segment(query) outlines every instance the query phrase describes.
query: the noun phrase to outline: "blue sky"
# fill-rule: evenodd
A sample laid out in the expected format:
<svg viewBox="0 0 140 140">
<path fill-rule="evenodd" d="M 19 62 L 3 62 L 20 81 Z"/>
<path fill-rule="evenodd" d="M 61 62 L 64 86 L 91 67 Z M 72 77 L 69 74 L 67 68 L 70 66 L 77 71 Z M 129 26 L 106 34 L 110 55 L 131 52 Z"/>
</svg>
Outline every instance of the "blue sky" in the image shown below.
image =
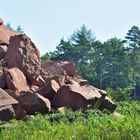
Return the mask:
<svg viewBox="0 0 140 140">
<path fill-rule="evenodd" d="M 6 22 L 4 23 L 10 22 L 14 28 L 18 25 L 21 25 L 27 35 L 31 37 L 33 41 L 40 50 L 42 55 L 47 52 L 55 50 L 55 48 L 59 43 L 60 40 L 63 36 L 66 40 L 73 32 L 73 31 L 80 27 L 81 25 L 85 24 L 88 28 L 92 30 L 98 40 L 104 41 L 112 37 L 123 38 L 126 34 L 129 29 L 134 25 L 140 26 L 140 0 L 22 0 L 24 1 L 16 0 L 4 0 L 0 2 L 0 17 Z"/>
</svg>

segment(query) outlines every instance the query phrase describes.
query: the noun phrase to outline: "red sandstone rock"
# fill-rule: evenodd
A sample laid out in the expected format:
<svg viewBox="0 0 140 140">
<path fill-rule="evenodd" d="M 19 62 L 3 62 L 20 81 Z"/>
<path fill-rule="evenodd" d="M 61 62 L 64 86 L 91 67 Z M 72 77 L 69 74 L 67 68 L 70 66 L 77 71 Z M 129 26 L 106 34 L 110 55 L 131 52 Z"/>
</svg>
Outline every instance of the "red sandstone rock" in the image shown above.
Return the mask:
<svg viewBox="0 0 140 140">
<path fill-rule="evenodd" d="M 79 76 L 74 76 L 73 79 L 74 80 L 80 84 L 81 86 L 89 84 L 88 83 L 88 81 Z"/>
<path fill-rule="evenodd" d="M 110 98 L 106 97 L 105 100 L 104 99 L 99 108 L 101 110 L 106 109 L 113 113 L 117 106 L 115 104 Z"/>
<path fill-rule="evenodd" d="M 42 65 L 42 68 L 46 73 L 48 76 L 49 77 L 58 77 L 58 78 L 61 84 L 62 83 L 65 81 L 66 71 L 64 69 L 57 65 L 58 64 L 52 61 L 47 61 L 49 60 L 42 62 L 41 67 Z"/>
<path fill-rule="evenodd" d="M 5 90 L 0 89 L 0 120 L 8 121 L 9 120 L 13 118 L 14 117 L 17 119 L 23 119 L 26 115 L 26 114 L 22 107 L 18 102 L 18 101 L 8 94 L 10 92 L 3 91 Z"/>
<path fill-rule="evenodd" d="M 9 88 L 4 90 L 0 89 L 0 120 L 8 120 L 14 117 L 18 119 L 22 119 L 26 114 L 35 114 L 35 112 L 45 113 L 49 113 L 51 110 L 51 105 L 55 108 L 64 107 L 62 106 L 71 108 L 75 110 L 79 109 L 94 108 L 101 109 L 99 110 L 107 109 L 112 112 L 116 109 L 116 105 L 108 98 L 104 96 L 106 96 L 106 92 L 89 85 L 88 86 L 88 81 L 77 75 L 75 65 L 73 62 L 69 62 L 65 61 L 65 62 L 56 63 L 51 61 L 47 61 L 40 63 L 40 56 L 39 51 L 29 37 L 24 34 L 20 34 L 14 31 L 9 29 L 3 24 L 3 20 L 0 19 L 0 88 Z M 31 93 L 30 88 L 32 91 Z"/>
<path fill-rule="evenodd" d="M 35 81 L 38 82 L 35 80 L 39 77 L 41 77 L 42 71 L 41 67 L 39 51 L 38 50 L 34 44 L 29 37 L 28 37 L 24 34 L 20 35 L 17 35 L 13 37 L 11 37 L 10 42 L 10 44 L 8 48 L 7 52 L 5 56 L 5 61 L 7 62 L 8 66 L 8 68 L 16 67 L 20 69 L 24 74 L 29 82 L 31 83 Z"/>
<path fill-rule="evenodd" d="M 4 32 L 0 30 L 0 45 L 9 45 L 9 40 L 5 33 Z"/>
<path fill-rule="evenodd" d="M 63 107 L 62 106 L 71 108 L 75 110 L 82 108 L 87 108 L 89 104 L 90 105 L 94 106 L 97 100 L 101 98 L 102 98 L 102 96 L 97 89 L 91 86 L 80 86 L 78 82 L 74 81 L 73 80 L 71 84 L 64 85 L 59 88 L 61 89 L 59 89 L 57 94 L 55 95 L 53 100 L 52 101 L 52 106 L 55 108 Z"/>
<path fill-rule="evenodd" d="M 25 113 L 21 112 L 20 108 L 24 109 L 26 113 L 26 114 L 29 114 L 27 115 L 32 115 L 36 113 L 37 112 L 44 113 L 42 114 L 47 113 L 49 113 L 51 110 L 51 106 L 50 101 L 46 98 L 43 97 L 37 93 L 34 93 L 30 91 L 27 91 L 15 92 L 11 90 L 6 90 L 7 93 L 14 98 L 19 102 L 19 106 L 14 106 L 14 109 L 17 111 L 14 111 L 18 114 L 16 115 L 19 120 L 19 118 L 23 118 L 23 117 L 25 114 Z"/>
<path fill-rule="evenodd" d="M 8 121 L 9 120 L 16 116 L 14 110 L 12 106 L 14 104 L 18 104 L 18 103 L 15 99 L 8 95 L 5 91 L 0 88 L 0 120 Z"/>
<path fill-rule="evenodd" d="M 65 61 L 63 62 L 58 63 L 58 66 L 62 67 L 65 71 L 66 70 L 67 75 L 70 76 L 76 76 L 77 75 L 76 72 L 75 64 L 72 62 Z"/>
<path fill-rule="evenodd" d="M 12 105 L 6 105 L 1 107 L 0 108 L 0 120 L 3 121 L 9 121 L 9 120 L 14 118 L 15 117 L 15 113 L 13 108 Z"/>
<path fill-rule="evenodd" d="M 3 70 L 2 69 L 1 67 L 0 69 L 0 88 L 4 88 L 6 84 L 6 82 Z"/>
<path fill-rule="evenodd" d="M 33 81 L 31 86 L 40 86 L 45 83 L 45 81 L 42 77 L 41 75 L 39 76 Z"/>
<path fill-rule="evenodd" d="M 65 61 L 63 62 L 58 63 L 58 67 L 59 66 L 65 70 L 68 76 L 72 77 L 72 79 L 76 81 L 82 86 L 88 84 L 88 81 L 77 75 L 75 66 L 76 65 L 72 62 Z"/>
<path fill-rule="evenodd" d="M 9 95 L 6 93 L 8 92 L 6 92 L 2 89 L 0 87 L 0 107 L 5 105 L 18 104 L 18 101 L 17 101 Z"/>
<path fill-rule="evenodd" d="M 26 113 L 23 109 L 22 104 L 21 106 L 18 102 L 18 104 L 13 104 L 12 106 L 14 110 L 15 114 L 15 118 L 19 120 L 20 119 L 22 119 L 26 117 Z"/>
<path fill-rule="evenodd" d="M 12 36 L 19 35 L 19 33 L 7 28 L 3 23 L 3 20 L 0 20 L 0 34 L 3 33 L 4 35 L 5 37 L 6 35 L 6 40 L 8 40 L 8 45 L 9 43 L 9 41 Z"/>
<path fill-rule="evenodd" d="M 50 101 L 46 98 L 45 98 L 37 93 L 28 92 L 24 91 L 20 92 L 18 97 L 16 98 L 20 104 L 21 104 L 28 115 L 33 115 L 37 112 L 44 113 L 42 114 L 49 113 L 51 110 L 51 106 Z"/>
<path fill-rule="evenodd" d="M 15 118 L 18 119 L 22 119 L 26 117 L 26 113 L 23 108 L 21 104 L 17 103 L 19 104 L 12 104 L 13 110 L 14 108 Z M 19 95 L 19 93 L 11 90 L 5 90 L 7 94 L 14 98 L 15 99 L 17 99 Z"/>
<path fill-rule="evenodd" d="M 5 70 L 5 73 L 6 81 L 8 88 L 9 89 L 20 92 L 21 91 L 29 91 L 29 88 L 27 84 L 26 78 L 22 72 L 23 71 L 19 71 L 21 70 L 17 68 L 11 68 L 7 70 Z"/>
<path fill-rule="evenodd" d="M 5 45 L 0 45 L 0 61 L 2 58 L 3 60 L 7 51 L 7 46 Z"/>
<path fill-rule="evenodd" d="M 57 95 L 57 91 L 58 91 L 60 87 L 58 83 L 54 80 L 47 80 L 49 81 L 45 81 L 47 82 L 40 87 L 39 88 L 36 92 L 43 96 L 43 97 L 47 98 L 51 101 L 53 98 L 56 93 Z"/>
</svg>

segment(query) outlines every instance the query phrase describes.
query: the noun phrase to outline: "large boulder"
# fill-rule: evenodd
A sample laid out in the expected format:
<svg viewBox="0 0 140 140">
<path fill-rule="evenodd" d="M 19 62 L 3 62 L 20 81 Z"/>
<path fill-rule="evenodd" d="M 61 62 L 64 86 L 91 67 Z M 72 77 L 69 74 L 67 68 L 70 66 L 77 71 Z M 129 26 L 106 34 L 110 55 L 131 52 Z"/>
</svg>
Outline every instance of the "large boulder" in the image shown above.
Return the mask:
<svg viewBox="0 0 140 140">
<path fill-rule="evenodd" d="M 73 79 L 74 80 L 80 84 L 81 86 L 89 84 L 88 83 L 88 81 L 84 79 L 80 76 L 74 76 Z"/>
<path fill-rule="evenodd" d="M 7 51 L 7 46 L 5 45 L 0 45 L 0 61 L 2 58 L 3 60 Z"/>
<path fill-rule="evenodd" d="M 14 110 L 15 114 L 15 118 L 19 120 L 22 119 L 24 119 L 26 116 L 26 112 L 24 110 L 22 105 L 18 103 L 19 104 L 13 104 L 12 106 Z"/>
<path fill-rule="evenodd" d="M 71 83 L 61 86 L 57 93 L 54 97 L 52 101 L 52 107 L 57 108 L 62 107 L 64 107 L 62 106 L 71 108 L 75 110 L 82 108 L 87 108 L 88 106 L 92 106 L 96 108 L 100 108 L 99 107 L 105 97 L 105 94 L 103 94 L 101 95 L 97 88 L 95 88 L 92 86 L 87 85 L 85 86 L 80 86 L 78 82 L 74 81 L 71 81 Z M 98 104 L 95 103 L 98 102 Z"/>
<path fill-rule="evenodd" d="M 43 96 L 43 97 L 47 98 L 51 101 L 53 98 L 56 93 L 57 95 L 57 91 L 58 91 L 60 87 L 58 83 L 54 80 L 50 80 L 52 79 L 48 80 L 47 79 L 46 83 L 39 87 L 36 92 Z"/>
<path fill-rule="evenodd" d="M 18 104 L 18 102 L 4 91 L 4 90 L 0 88 L 0 120 L 4 121 L 8 121 L 9 120 L 16 116 L 16 114 L 15 113 L 12 105 L 17 104 Z"/>
<path fill-rule="evenodd" d="M 104 99 L 99 108 L 101 110 L 106 109 L 113 113 L 115 110 L 117 106 L 109 97 L 105 97 L 105 101 Z"/>
<path fill-rule="evenodd" d="M 2 89 L 0 87 L 0 108 L 2 106 L 14 104 L 18 104 L 18 101 L 10 96 L 11 95 L 6 94 L 8 93 L 6 92 Z"/>
<path fill-rule="evenodd" d="M 62 68 L 56 63 L 52 61 L 48 60 L 47 60 L 43 62 L 42 62 L 41 66 L 42 68 L 48 76 L 49 77 L 58 77 L 58 78 L 61 84 L 62 83 L 65 81 L 66 74 L 66 71 Z"/>
<path fill-rule="evenodd" d="M 63 62 L 58 63 L 58 66 L 62 67 L 65 71 L 66 70 L 67 75 L 72 76 L 76 76 L 77 75 L 76 72 L 75 64 L 72 62 L 65 61 Z"/>
<path fill-rule="evenodd" d="M 24 74 L 29 82 L 31 83 L 35 81 L 39 78 L 37 77 L 41 77 L 42 72 L 40 60 L 40 56 L 39 51 L 29 37 L 28 37 L 24 34 L 20 34 L 22 35 L 16 35 L 10 38 L 10 44 L 8 48 L 7 52 L 5 56 L 5 61 L 7 62 L 8 68 L 16 67 L 20 69 Z"/>
<path fill-rule="evenodd" d="M 5 72 L 6 82 L 9 90 L 10 89 L 18 92 L 23 91 L 29 91 L 29 88 L 27 83 L 26 78 L 22 72 L 22 70 L 21 72 L 19 68 L 12 67 L 14 68 L 6 69 L 5 68 Z"/>
<path fill-rule="evenodd" d="M 0 120 L 3 121 L 9 121 L 9 120 L 14 118 L 15 117 L 15 113 L 13 108 L 12 105 L 4 105 L 6 106 L 1 106 L 0 109 Z"/>
<path fill-rule="evenodd" d="M 84 79 L 76 73 L 76 68 L 74 63 L 73 62 L 63 61 L 65 62 L 62 61 L 56 64 L 58 65 L 58 66 L 62 68 L 66 71 L 67 77 L 71 77 L 72 79 L 76 81 L 82 86 L 88 84 L 88 81 Z"/>
<path fill-rule="evenodd" d="M 13 118 L 14 117 L 17 119 L 23 119 L 26 115 L 25 111 L 24 111 L 22 106 L 20 105 L 16 99 L 9 95 L 9 92 L 7 92 L 0 88 L 0 120 L 4 120 L 7 121 Z"/>
<path fill-rule="evenodd" d="M 37 112 L 44 113 L 42 114 L 49 113 L 51 110 L 51 106 L 50 101 L 46 98 L 45 98 L 37 93 L 30 92 L 24 91 L 20 92 L 19 94 L 16 98 L 20 104 L 21 104 L 28 115 L 33 115 Z"/>
</svg>

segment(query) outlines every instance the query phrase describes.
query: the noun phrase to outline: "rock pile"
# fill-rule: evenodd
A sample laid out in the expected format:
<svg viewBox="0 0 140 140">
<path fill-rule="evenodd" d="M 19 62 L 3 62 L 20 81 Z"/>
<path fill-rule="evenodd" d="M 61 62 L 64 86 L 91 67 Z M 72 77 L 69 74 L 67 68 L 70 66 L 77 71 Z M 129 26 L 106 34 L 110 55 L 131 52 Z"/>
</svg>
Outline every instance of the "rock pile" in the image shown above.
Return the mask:
<svg viewBox="0 0 140 140">
<path fill-rule="evenodd" d="M 45 114 L 46 113 L 50 113 L 53 109 L 57 109 L 60 107 L 66 107 L 71 108 L 74 110 L 91 108 L 100 110 L 107 109 L 111 112 L 115 111 L 116 106 L 110 99 L 106 97 L 106 92 L 102 90 L 96 88 L 88 84 L 88 81 L 77 75 L 74 63 L 72 62 L 63 62 L 57 63 L 50 61 L 46 61 L 41 63 L 39 51 L 35 45 L 32 41 L 28 36 L 24 34 L 20 34 L 7 28 L 4 23 L 0 18 L 0 120 L 9 120 L 14 117 L 17 119 L 21 119 L 28 115 L 32 115 L 38 112 Z"/>
</svg>

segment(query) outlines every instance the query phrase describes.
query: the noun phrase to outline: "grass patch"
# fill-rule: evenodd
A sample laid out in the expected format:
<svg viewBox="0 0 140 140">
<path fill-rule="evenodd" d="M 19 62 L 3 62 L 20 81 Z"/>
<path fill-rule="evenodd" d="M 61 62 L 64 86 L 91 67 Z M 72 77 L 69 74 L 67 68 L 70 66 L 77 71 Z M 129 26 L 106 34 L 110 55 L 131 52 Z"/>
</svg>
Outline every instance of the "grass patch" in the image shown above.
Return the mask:
<svg viewBox="0 0 140 140">
<path fill-rule="evenodd" d="M 12 120 L 4 126 L 3 123 L 0 123 L 0 139 L 3 140 L 139 140 L 140 138 L 140 103 L 138 102 L 117 102 L 118 106 L 117 111 L 121 113 L 123 116 L 123 118 L 117 118 L 111 114 L 109 115 L 105 113 L 101 112 L 97 110 L 86 110 L 84 113 L 79 111 L 73 112 L 69 110 L 64 111 L 66 112 L 42 116 L 41 114 L 37 114 L 36 116 L 32 116 L 27 119 L 27 121 L 22 121 Z"/>
</svg>

